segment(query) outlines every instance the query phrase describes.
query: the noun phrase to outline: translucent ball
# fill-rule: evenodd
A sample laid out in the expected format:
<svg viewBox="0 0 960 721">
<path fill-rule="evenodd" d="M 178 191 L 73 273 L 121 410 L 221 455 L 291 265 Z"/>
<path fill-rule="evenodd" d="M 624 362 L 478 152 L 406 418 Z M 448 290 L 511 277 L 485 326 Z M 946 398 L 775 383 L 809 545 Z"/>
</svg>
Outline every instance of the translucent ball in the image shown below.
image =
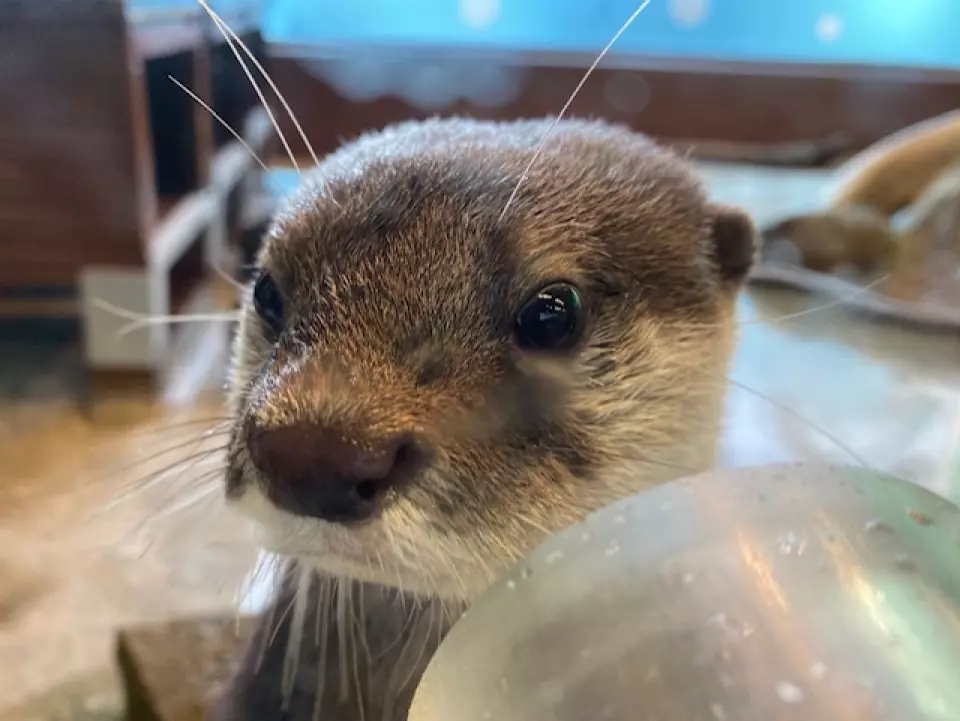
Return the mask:
<svg viewBox="0 0 960 721">
<path fill-rule="evenodd" d="M 868 470 L 815 464 L 716 471 L 653 489 L 604 510 L 546 542 L 477 601 L 444 641 L 419 685 L 409 721 L 755 721 L 841 721 L 955 721 L 960 718 L 960 687 L 956 682 L 960 649 L 960 513 L 956 506 L 915 485 Z"/>
</svg>

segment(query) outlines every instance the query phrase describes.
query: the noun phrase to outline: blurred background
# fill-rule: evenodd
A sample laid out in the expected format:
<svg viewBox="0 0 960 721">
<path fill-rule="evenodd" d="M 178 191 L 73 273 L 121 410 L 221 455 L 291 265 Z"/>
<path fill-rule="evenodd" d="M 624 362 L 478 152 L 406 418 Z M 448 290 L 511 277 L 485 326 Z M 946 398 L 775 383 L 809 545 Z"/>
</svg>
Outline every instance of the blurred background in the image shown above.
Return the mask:
<svg viewBox="0 0 960 721">
<path fill-rule="evenodd" d="M 284 144 L 216 23 L 192 0 L 0 0 L 0 719 L 119 719 L 131 702 L 134 718 L 194 719 L 205 678 L 196 670 L 197 690 L 155 675 L 143 682 L 135 653 L 117 639 L 144 624 L 161 624 L 150 645 L 178 660 L 202 656 L 172 643 L 163 623 L 234 614 L 236 593 L 256 557 L 242 529 L 220 510 L 217 484 L 225 417 L 222 405 L 229 342 L 240 294 L 270 213 L 313 160 L 290 116 L 251 65 L 291 151 Z M 699 163 L 713 198 L 745 205 L 764 229 L 789 217 L 835 207 L 838 183 L 877 142 L 933 117 L 956 129 L 941 142 L 943 166 L 960 157 L 960 119 L 946 115 L 960 106 L 960 4 L 953 0 L 805 0 L 653 0 L 590 77 L 568 115 L 610 119 L 649 134 Z M 454 114 L 499 119 L 556 115 L 596 56 L 638 6 L 633 0 L 221 0 L 211 6 L 271 75 L 319 156 L 363 132 L 405 119 Z M 866 281 L 803 269 L 791 282 L 770 284 L 760 273 L 741 301 L 741 344 L 736 354 L 722 462 L 731 465 L 818 458 L 851 464 L 857 457 L 956 500 L 960 495 L 960 292 L 931 286 L 895 299 L 858 291 Z M 941 244 L 952 249 L 936 263 L 944 283 L 960 283 L 960 238 L 954 229 Z M 155 697 L 175 687 L 184 699 L 158 712 Z M 178 84 L 207 104 L 244 140 L 242 144 Z M 947 212 L 960 213 L 960 192 L 946 195 Z M 933 309 L 905 322 L 903 308 Z"/>
</svg>

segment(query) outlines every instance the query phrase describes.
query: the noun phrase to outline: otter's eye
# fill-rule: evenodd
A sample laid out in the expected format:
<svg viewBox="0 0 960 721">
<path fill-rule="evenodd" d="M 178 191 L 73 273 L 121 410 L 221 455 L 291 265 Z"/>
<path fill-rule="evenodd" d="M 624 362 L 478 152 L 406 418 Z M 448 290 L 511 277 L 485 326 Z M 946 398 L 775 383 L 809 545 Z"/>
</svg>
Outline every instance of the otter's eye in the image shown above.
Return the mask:
<svg viewBox="0 0 960 721">
<path fill-rule="evenodd" d="M 282 329 L 284 317 L 284 306 L 283 299 L 275 282 L 269 274 L 263 272 L 255 282 L 253 293 L 254 307 L 259 316 L 277 333 Z"/>
<path fill-rule="evenodd" d="M 580 292 L 572 285 L 565 283 L 554 283 L 540 290 L 523 305 L 515 319 L 515 333 L 518 344 L 527 349 L 557 351 L 569 350 L 577 344 L 583 332 L 583 307 Z"/>
</svg>

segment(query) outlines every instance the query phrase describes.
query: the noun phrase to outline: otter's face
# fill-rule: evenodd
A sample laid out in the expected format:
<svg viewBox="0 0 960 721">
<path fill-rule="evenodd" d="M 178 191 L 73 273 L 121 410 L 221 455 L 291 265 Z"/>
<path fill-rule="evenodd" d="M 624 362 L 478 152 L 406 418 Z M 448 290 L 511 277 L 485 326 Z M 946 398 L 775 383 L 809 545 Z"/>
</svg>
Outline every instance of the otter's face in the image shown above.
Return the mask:
<svg viewBox="0 0 960 721">
<path fill-rule="evenodd" d="M 335 154 L 319 170 L 325 188 L 308 187 L 277 220 L 261 256 L 262 271 L 247 300 L 236 348 L 234 390 L 236 418 L 226 496 L 258 520 L 268 548 L 310 559 L 326 571 L 430 594 L 471 597 L 539 541 L 602 506 L 652 484 L 706 468 L 713 460 L 732 336 L 734 298 L 753 257 L 753 227 L 741 213 L 707 204 L 697 183 L 680 163 L 639 136 L 600 124 L 563 123 L 503 218 L 503 208 L 546 124 L 535 121 L 501 125 L 451 120 L 405 125 L 360 140 Z"/>
</svg>

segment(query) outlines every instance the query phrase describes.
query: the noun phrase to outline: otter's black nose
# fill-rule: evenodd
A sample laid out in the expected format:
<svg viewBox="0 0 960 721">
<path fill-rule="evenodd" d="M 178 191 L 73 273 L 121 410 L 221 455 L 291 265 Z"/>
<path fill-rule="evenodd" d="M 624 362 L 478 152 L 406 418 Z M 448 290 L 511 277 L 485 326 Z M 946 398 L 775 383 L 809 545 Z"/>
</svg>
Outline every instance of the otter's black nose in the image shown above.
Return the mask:
<svg viewBox="0 0 960 721">
<path fill-rule="evenodd" d="M 423 456 L 409 435 L 392 435 L 371 441 L 357 442 L 316 425 L 299 424 L 268 429 L 253 430 L 248 437 L 252 463 L 265 475 L 267 494 L 276 505 L 297 515 L 308 516 L 332 522 L 346 522 L 366 519 L 379 509 L 387 491 L 411 476 L 421 464 Z"/>
</svg>

